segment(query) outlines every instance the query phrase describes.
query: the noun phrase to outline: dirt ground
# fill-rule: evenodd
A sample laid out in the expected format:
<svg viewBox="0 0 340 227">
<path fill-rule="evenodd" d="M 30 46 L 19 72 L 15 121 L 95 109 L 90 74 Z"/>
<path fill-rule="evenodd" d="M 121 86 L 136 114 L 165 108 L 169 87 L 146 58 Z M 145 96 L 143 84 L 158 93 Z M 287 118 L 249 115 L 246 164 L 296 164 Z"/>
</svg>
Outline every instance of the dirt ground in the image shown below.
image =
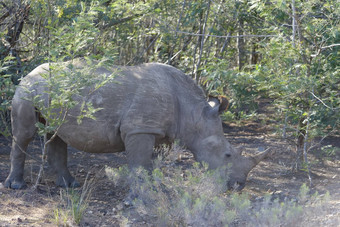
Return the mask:
<svg viewBox="0 0 340 227">
<path fill-rule="evenodd" d="M 292 172 L 292 166 L 295 161 L 292 154 L 295 150 L 294 146 L 283 140 L 273 133 L 271 129 L 260 123 L 250 123 L 243 126 L 229 125 L 225 127 L 226 137 L 236 147 L 242 146 L 246 154 L 252 154 L 270 147 L 274 154 L 262 162 L 249 174 L 247 184 L 244 190 L 255 198 L 269 193 L 279 198 L 293 198 L 297 196 L 302 183 L 309 183 L 306 173 L 302 172 Z M 116 186 L 107 178 L 104 170 L 105 166 L 116 167 L 123 165 L 126 161 L 124 153 L 108 154 L 89 154 L 69 148 L 69 167 L 71 172 L 82 185 L 87 174 L 94 181 L 92 193 L 89 199 L 89 204 L 84 213 L 80 226 L 153 226 L 146 220 L 135 219 L 125 220 L 120 214 L 125 211 L 131 208 L 123 203 L 127 192 Z M 26 174 L 25 179 L 29 187 L 24 190 L 12 190 L 0 187 L 0 226 L 56 226 L 56 207 L 60 206 L 60 189 L 54 186 L 51 174 L 45 174 L 44 179 L 36 192 L 30 189 L 38 171 L 41 149 L 41 140 L 37 137 L 30 145 L 26 162 Z M 326 214 L 321 216 L 316 213 L 311 219 L 311 226 L 340 226 L 340 137 L 332 137 L 323 141 L 324 145 L 330 144 L 338 148 L 336 155 L 331 160 L 320 159 L 314 155 L 309 156 L 312 163 L 312 180 L 313 184 L 312 191 L 317 191 L 322 195 L 329 191 L 332 199 L 329 204 Z M 9 173 L 10 165 L 10 142 L 0 136 L 0 182 L 4 181 Z M 67 225 L 72 226 L 72 222 Z"/>
</svg>

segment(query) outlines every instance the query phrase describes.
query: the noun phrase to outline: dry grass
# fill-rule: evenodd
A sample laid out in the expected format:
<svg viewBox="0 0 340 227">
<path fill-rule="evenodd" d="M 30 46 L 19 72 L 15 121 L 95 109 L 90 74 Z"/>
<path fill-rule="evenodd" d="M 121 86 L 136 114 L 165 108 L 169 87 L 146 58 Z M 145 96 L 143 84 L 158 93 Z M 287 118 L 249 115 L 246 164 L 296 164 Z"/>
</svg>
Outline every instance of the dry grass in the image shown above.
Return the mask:
<svg viewBox="0 0 340 227">
<path fill-rule="evenodd" d="M 206 165 L 195 163 L 189 167 L 184 167 L 175 163 L 174 156 L 179 158 L 183 149 L 174 144 L 172 147 L 163 147 L 159 157 L 155 161 L 155 168 L 151 173 L 141 168 L 135 170 L 130 172 L 126 166 L 118 169 L 106 168 L 106 174 L 115 184 L 130 188 L 130 192 L 126 198 L 133 206 L 134 210 L 145 220 L 152 220 L 153 224 L 161 226 L 298 226 L 309 221 L 309 218 L 315 214 L 322 215 L 326 214 L 326 207 L 329 202 L 330 195 L 326 193 L 323 197 L 317 194 L 311 195 L 307 186 L 303 185 L 297 198 L 290 199 L 286 198 L 283 200 L 275 199 L 269 194 L 255 201 L 246 193 L 227 192 L 226 178 L 221 175 L 219 170 L 215 171 L 208 170 Z"/>
</svg>

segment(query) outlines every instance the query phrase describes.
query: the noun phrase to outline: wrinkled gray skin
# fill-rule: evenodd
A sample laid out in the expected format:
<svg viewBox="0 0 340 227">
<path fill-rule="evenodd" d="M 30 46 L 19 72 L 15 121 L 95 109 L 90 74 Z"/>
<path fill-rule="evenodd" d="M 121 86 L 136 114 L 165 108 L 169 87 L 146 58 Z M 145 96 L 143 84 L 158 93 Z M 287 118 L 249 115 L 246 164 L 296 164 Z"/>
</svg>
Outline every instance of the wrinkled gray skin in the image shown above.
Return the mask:
<svg viewBox="0 0 340 227">
<path fill-rule="evenodd" d="M 243 189 L 249 171 L 267 154 L 263 153 L 254 157 L 244 157 L 231 146 L 224 136 L 219 115 L 219 104 L 218 100 L 212 100 L 208 103 L 202 90 L 196 85 L 192 79 L 173 67 L 163 64 L 151 63 L 133 67 L 112 67 L 111 69 L 99 68 L 94 74 L 104 74 L 109 75 L 116 71 L 115 83 L 110 82 L 89 95 L 89 90 L 85 89 L 82 97 L 73 97 L 78 100 L 92 101 L 94 108 L 103 108 L 95 113 L 96 120 L 86 118 L 78 125 L 76 118 L 79 114 L 79 106 L 69 111 L 64 124 L 60 128 L 57 133 L 57 137 L 48 145 L 48 161 L 57 175 L 56 184 L 62 186 L 79 186 L 67 168 L 67 145 L 86 152 L 98 153 L 126 151 L 129 167 L 143 166 L 147 168 L 151 166 L 151 158 L 154 146 L 166 142 L 178 140 L 192 152 L 197 161 L 208 163 L 210 168 L 215 168 L 231 164 L 228 186 Z M 29 143 L 33 138 L 36 131 L 35 123 L 39 120 L 38 112 L 29 100 L 36 95 L 41 94 L 46 89 L 40 74 L 45 73 L 49 70 L 49 64 L 42 64 L 35 69 L 22 80 L 15 93 L 12 103 L 12 116 L 11 114 L 13 139 L 11 155 L 11 166 L 10 173 L 5 182 L 5 186 L 14 189 L 24 188 L 26 185 L 23 177 L 24 173 L 25 152 Z M 77 60 L 76 66 L 80 68 L 83 63 Z"/>
</svg>

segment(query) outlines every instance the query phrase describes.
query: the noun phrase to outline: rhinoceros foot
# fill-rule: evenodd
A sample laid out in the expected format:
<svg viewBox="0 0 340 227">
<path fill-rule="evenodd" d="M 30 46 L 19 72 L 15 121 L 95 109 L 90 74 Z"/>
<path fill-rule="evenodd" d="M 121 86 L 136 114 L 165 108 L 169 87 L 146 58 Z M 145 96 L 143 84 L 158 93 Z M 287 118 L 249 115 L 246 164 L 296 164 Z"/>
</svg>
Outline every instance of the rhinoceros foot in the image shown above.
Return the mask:
<svg viewBox="0 0 340 227">
<path fill-rule="evenodd" d="M 56 181 L 56 185 L 60 187 L 66 188 L 69 187 L 73 188 L 80 187 L 80 184 L 71 176 L 67 177 L 58 177 Z"/>
<path fill-rule="evenodd" d="M 14 189 L 23 189 L 27 187 L 27 186 L 26 182 L 22 179 L 13 179 L 9 177 L 5 180 L 4 185 L 4 187 Z"/>
</svg>

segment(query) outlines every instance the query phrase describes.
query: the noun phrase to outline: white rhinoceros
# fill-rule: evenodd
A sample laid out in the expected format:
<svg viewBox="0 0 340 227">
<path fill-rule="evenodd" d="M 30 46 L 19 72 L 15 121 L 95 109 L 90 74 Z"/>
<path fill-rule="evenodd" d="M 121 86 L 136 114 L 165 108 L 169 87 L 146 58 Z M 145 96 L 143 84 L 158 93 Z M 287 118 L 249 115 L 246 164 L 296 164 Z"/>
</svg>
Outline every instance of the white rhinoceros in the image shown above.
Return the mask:
<svg viewBox="0 0 340 227">
<path fill-rule="evenodd" d="M 98 153 L 126 151 L 129 167 L 142 166 L 150 168 L 154 146 L 166 142 L 177 140 L 191 151 L 197 161 L 206 162 L 211 169 L 226 166 L 230 163 L 228 186 L 238 185 L 238 189 L 243 189 L 249 171 L 266 156 L 267 152 L 251 157 L 244 157 L 230 145 L 223 133 L 221 120 L 219 114 L 224 103 L 220 103 L 216 100 L 210 100 L 216 105 L 210 106 L 202 90 L 191 78 L 172 66 L 156 63 L 151 63 L 138 66 L 128 67 L 99 67 L 93 71 L 93 75 L 110 75 L 114 72 L 117 74 L 114 79 L 96 90 L 89 88 L 84 88 L 81 95 L 75 95 L 74 99 L 79 101 L 84 100 L 92 103 L 93 107 L 100 110 L 94 113 L 95 119 L 84 118 L 81 123 L 77 122 L 77 117 L 80 113 L 80 103 L 68 111 L 65 120 L 58 130 L 57 135 L 48 146 L 48 162 L 54 169 L 57 175 L 56 184 L 62 186 L 74 186 L 79 185 L 71 175 L 67 167 L 67 145 L 86 152 Z M 11 154 L 11 167 L 9 175 L 5 181 L 5 186 L 16 190 L 25 187 L 24 174 L 25 152 L 29 143 L 36 133 L 36 123 L 45 114 L 31 101 L 35 97 L 42 97 L 46 104 L 48 99 L 45 79 L 41 75 L 49 72 L 49 64 L 42 64 L 36 68 L 22 80 L 16 90 L 12 103 L 12 110 L 11 114 L 13 138 Z M 87 64 L 82 60 L 64 63 L 65 70 L 81 68 Z"/>
</svg>

